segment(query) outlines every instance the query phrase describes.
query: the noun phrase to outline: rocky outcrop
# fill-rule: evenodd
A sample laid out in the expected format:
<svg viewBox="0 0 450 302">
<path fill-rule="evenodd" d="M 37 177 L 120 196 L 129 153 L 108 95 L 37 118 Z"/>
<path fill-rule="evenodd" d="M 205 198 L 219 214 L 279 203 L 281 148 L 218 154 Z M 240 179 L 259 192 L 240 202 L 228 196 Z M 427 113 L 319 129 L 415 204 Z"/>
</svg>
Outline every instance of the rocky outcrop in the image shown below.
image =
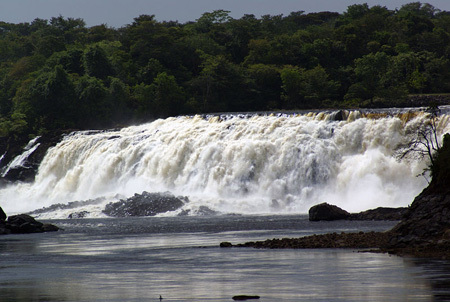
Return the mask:
<svg viewBox="0 0 450 302">
<path fill-rule="evenodd" d="M 400 221 L 407 212 L 409 208 L 405 207 L 394 208 L 382 207 L 378 207 L 378 208 L 365 211 L 358 213 L 351 213 L 349 220 L 366 220 L 379 221 L 383 220 L 392 221 Z"/>
<path fill-rule="evenodd" d="M 381 207 L 374 209 L 369 210 L 358 213 L 350 213 L 334 205 L 331 205 L 326 203 L 322 203 L 314 206 L 310 208 L 309 213 L 309 221 L 321 221 L 344 220 L 388 220 L 390 221 L 401 220 L 406 213 L 408 209 L 404 207 L 398 208 L 391 208 Z"/>
<path fill-rule="evenodd" d="M 35 220 L 33 217 L 26 214 L 20 214 L 18 215 L 9 216 L 7 219 L 0 219 L 0 235 L 9 234 L 16 234 L 37 233 L 57 231 L 60 229 L 56 226 L 51 224 L 45 224 L 41 222 Z M 0 212 L 4 213 L 2 209 L 0 206 Z"/>
<path fill-rule="evenodd" d="M 417 256 L 449 257 L 448 252 L 450 249 L 450 134 L 445 134 L 443 145 L 438 152 L 434 160 L 434 164 L 431 168 L 433 177 L 429 186 L 425 189 L 416 197 L 405 215 L 403 220 L 391 230 L 391 238 L 389 242 L 389 251 L 399 254 L 411 254 Z"/>
<path fill-rule="evenodd" d="M 424 190 L 420 195 L 416 197 L 404 219 L 390 231 L 391 236 L 388 247 L 388 251 L 399 254 L 409 254 L 418 256 L 429 255 L 445 256 L 450 249 L 450 192 L 443 194 L 429 194 L 429 190 Z"/>
<path fill-rule="evenodd" d="M 264 241 L 248 242 L 241 244 L 233 245 L 228 242 L 222 242 L 219 246 L 224 248 L 235 247 L 251 247 L 255 248 L 284 249 L 298 249 L 321 248 L 378 248 L 386 246 L 389 239 L 389 234 L 385 232 L 360 232 L 358 233 L 337 233 L 313 235 L 304 237 L 296 238 L 270 239 Z"/>
<path fill-rule="evenodd" d="M 141 194 L 135 194 L 133 197 L 117 202 L 107 204 L 103 211 L 106 215 L 114 217 L 146 216 L 154 216 L 158 214 L 176 210 L 182 207 L 188 200 L 186 197 L 176 197 L 169 193 L 150 193 L 145 191 Z"/>
<path fill-rule="evenodd" d="M 312 221 L 329 221 L 347 219 L 350 217 L 350 213 L 334 205 L 331 205 L 327 203 L 321 203 L 310 208 L 309 211 L 309 220 Z"/>
</svg>

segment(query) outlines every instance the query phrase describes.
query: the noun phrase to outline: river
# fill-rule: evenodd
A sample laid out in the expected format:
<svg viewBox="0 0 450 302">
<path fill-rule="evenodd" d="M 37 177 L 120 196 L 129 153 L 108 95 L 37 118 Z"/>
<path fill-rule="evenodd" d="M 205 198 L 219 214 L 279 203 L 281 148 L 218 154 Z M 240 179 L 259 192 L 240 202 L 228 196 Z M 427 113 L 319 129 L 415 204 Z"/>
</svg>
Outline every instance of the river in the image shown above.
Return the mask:
<svg viewBox="0 0 450 302">
<path fill-rule="evenodd" d="M 421 261 L 376 253 L 360 253 L 352 249 L 284 250 L 267 250 L 248 248 L 219 248 L 220 241 L 229 241 L 236 243 L 278 237 L 296 237 L 315 233 L 367 231 L 371 230 L 382 231 L 391 227 L 394 222 L 360 222 L 352 221 L 330 222 L 309 222 L 306 216 L 227 216 L 212 217 L 160 217 L 107 219 L 51 220 L 65 230 L 56 233 L 21 235 L 5 235 L 0 238 L 0 301 L 61 301 L 111 302 L 116 301 L 159 301 L 160 294 L 164 301 L 232 301 L 232 296 L 241 294 L 259 295 L 263 301 L 446 301 L 450 296 L 450 262 Z"/>
</svg>

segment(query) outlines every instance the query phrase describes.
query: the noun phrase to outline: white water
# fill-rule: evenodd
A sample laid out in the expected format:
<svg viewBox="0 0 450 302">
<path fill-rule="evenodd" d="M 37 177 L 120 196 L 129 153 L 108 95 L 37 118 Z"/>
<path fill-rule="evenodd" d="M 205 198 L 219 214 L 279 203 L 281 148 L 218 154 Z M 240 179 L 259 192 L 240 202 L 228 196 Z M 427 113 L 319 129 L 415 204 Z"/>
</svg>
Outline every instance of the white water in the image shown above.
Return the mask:
<svg viewBox="0 0 450 302">
<path fill-rule="evenodd" d="M 11 169 L 18 167 L 23 167 L 28 157 L 39 147 L 40 143 L 36 143 L 40 136 L 37 136 L 37 137 L 31 140 L 24 149 L 23 153 L 17 156 L 9 163 L 1 174 L 3 178 Z M 0 161 L 2 160 L 5 154 L 4 154 L 0 157 Z"/>
<path fill-rule="evenodd" d="M 408 206 L 427 183 L 424 177 L 415 177 L 422 172 L 427 162 L 409 161 L 398 162 L 393 155 L 395 151 L 424 119 L 424 114 L 405 122 L 397 117 L 373 119 L 364 118 L 357 112 L 352 112 L 346 121 L 330 121 L 328 116 L 322 113 L 305 115 L 277 116 L 256 116 L 248 118 L 229 116 L 224 119 L 217 117 L 205 119 L 200 116 L 172 118 L 110 132 L 79 132 L 71 134 L 55 147 L 49 150 L 40 167 L 35 182 L 31 184 L 15 184 L 0 191 L 2 206 L 6 213 L 27 211 L 57 203 L 91 199 L 104 196 L 108 197 L 105 202 L 116 199 L 118 194 L 125 198 L 143 191 L 155 192 L 170 191 L 176 195 L 189 196 L 190 202 L 183 208 L 194 210 L 203 205 L 217 211 L 228 213 L 306 213 L 311 205 L 323 202 L 335 204 L 349 211 L 354 212 L 381 206 Z M 439 128 L 441 133 L 450 132 L 448 115 L 443 115 L 440 120 Z M 98 206 L 87 210 L 95 212 L 93 216 L 98 216 L 102 207 Z"/>
</svg>

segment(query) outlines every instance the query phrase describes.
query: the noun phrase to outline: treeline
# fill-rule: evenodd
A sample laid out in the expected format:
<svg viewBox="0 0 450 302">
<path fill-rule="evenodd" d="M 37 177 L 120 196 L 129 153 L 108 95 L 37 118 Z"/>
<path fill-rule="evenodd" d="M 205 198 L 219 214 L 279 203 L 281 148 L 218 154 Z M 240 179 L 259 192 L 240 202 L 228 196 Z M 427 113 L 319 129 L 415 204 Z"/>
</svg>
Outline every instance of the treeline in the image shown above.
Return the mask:
<svg viewBox="0 0 450 302">
<path fill-rule="evenodd" d="M 306 14 L 300 10 L 287 16 L 268 15 L 257 18 L 253 15 L 245 15 L 239 19 L 230 18 L 229 12 L 221 10 L 205 13 L 193 23 L 159 22 L 152 15 L 141 15 L 131 24 L 117 29 L 103 25 L 87 27 L 82 19 L 55 17 L 49 20 L 37 19 L 30 23 L 15 24 L 0 22 L 0 136 L 31 134 L 38 134 L 55 129 L 107 127 L 125 123 L 146 121 L 158 117 L 208 112 L 274 110 L 329 107 L 363 107 L 392 104 L 412 93 L 450 93 L 450 12 L 441 11 L 428 4 L 413 2 L 393 11 L 381 6 L 352 5 L 343 13 L 323 12 Z"/>
</svg>

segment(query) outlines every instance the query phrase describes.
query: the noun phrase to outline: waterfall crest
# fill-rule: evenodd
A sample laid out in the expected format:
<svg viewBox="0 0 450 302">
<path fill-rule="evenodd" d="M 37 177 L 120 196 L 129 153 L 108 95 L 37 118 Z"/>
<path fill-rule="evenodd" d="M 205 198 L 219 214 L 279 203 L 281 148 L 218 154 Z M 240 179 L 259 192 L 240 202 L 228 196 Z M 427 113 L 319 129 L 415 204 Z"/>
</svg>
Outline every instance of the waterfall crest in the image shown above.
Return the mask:
<svg viewBox="0 0 450 302">
<path fill-rule="evenodd" d="M 422 172 L 427 162 L 417 160 L 399 161 L 394 157 L 396 151 L 425 118 L 424 114 L 368 116 L 354 111 L 345 113 L 345 118 L 336 122 L 334 114 L 316 113 L 301 115 L 256 115 L 247 117 L 237 115 L 204 117 L 199 116 L 171 118 L 115 131 L 82 131 L 69 134 L 58 144 L 47 152 L 34 182 L 29 184 L 22 183 L 14 184 L 0 190 L 1 206 L 8 212 L 20 212 L 60 203 L 104 197 L 108 201 L 146 191 L 153 192 L 171 191 L 175 194 L 188 196 L 190 201 L 184 208 L 193 209 L 203 206 L 223 213 L 306 213 L 310 206 L 322 202 L 333 203 L 351 212 L 382 206 L 407 206 L 426 185 L 426 179 L 415 176 Z M 450 131 L 448 115 L 441 115 L 438 127 L 442 133 Z"/>
</svg>

